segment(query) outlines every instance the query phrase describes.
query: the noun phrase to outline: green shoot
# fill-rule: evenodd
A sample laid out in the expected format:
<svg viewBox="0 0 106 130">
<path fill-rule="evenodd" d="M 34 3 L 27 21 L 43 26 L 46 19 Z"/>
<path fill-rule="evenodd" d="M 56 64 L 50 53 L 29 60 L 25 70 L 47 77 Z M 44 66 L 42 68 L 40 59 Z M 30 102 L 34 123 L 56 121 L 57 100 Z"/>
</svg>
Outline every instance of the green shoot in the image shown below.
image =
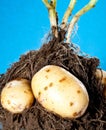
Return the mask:
<svg viewBox="0 0 106 130">
<path fill-rule="evenodd" d="M 46 7 L 47 7 L 49 14 L 50 22 L 52 30 L 53 35 L 56 37 L 58 37 L 58 32 L 57 19 L 56 5 L 57 1 L 55 0 L 50 0 L 50 2 L 47 0 L 42 0 Z"/>
<path fill-rule="evenodd" d="M 73 10 L 76 3 L 76 0 L 71 0 L 67 9 L 64 15 L 62 20 L 61 29 L 65 30 L 63 29 L 65 29 L 67 25 L 68 19 L 71 15 Z"/>
<path fill-rule="evenodd" d="M 72 31 L 76 22 L 77 22 L 80 16 L 81 16 L 88 11 L 94 7 L 97 1 L 98 0 L 90 0 L 90 2 L 80 10 L 76 13 L 69 24 L 69 26 L 67 32 L 66 42 L 69 43 L 70 43 L 70 37 L 72 33 Z"/>
</svg>

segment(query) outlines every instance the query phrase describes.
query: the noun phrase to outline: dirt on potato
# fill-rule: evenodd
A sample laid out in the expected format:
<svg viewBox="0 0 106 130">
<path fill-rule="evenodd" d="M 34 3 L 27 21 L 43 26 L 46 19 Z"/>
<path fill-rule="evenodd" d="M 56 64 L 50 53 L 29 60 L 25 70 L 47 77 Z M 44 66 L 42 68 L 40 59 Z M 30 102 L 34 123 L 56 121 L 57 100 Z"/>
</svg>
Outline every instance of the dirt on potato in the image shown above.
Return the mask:
<svg viewBox="0 0 106 130">
<path fill-rule="evenodd" d="M 10 81 L 17 78 L 25 78 L 31 81 L 33 75 L 43 67 L 47 65 L 56 65 L 60 66 L 64 68 L 76 76 L 78 79 L 82 81 L 86 88 L 88 92 L 90 100 L 89 105 L 84 115 L 81 117 L 77 119 L 64 119 L 52 113 L 47 111 L 35 100 L 31 108 L 24 111 L 20 114 L 12 114 L 4 109 L 3 108 L 0 102 L 0 122 L 1 122 L 3 126 L 3 130 L 106 130 L 106 99 L 103 95 L 103 85 L 101 84 L 101 80 L 97 79 L 95 75 L 96 70 L 99 65 L 99 59 L 95 58 L 96 57 L 91 58 L 84 56 L 79 56 L 69 44 L 63 42 L 64 37 L 64 33 L 60 32 L 59 38 L 55 38 L 51 39 L 48 43 L 44 43 L 40 49 L 38 50 L 33 50 L 21 56 L 18 62 L 14 63 L 7 71 L 5 74 L 1 74 L 0 79 L 0 94 L 5 84 Z"/>
</svg>

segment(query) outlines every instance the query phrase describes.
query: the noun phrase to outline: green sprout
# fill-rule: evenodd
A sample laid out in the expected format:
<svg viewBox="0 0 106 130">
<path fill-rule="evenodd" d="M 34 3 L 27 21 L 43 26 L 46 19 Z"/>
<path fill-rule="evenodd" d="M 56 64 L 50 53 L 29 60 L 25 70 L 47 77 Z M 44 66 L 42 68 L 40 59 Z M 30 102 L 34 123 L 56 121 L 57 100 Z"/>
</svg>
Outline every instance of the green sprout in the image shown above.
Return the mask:
<svg viewBox="0 0 106 130">
<path fill-rule="evenodd" d="M 59 28 L 66 31 L 66 43 L 70 43 L 70 38 L 72 34 L 73 29 L 76 23 L 82 15 L 91 9 L 96 5 L 97 0 L 91 0 L 87 3 L 89 4 L 87 4 L 74 15 L 70 22 L 71 23 L 68 23 L 68 19 L 71 15 L 77 0 L 70 0 L 70 2 L 66 11 L 64 14 L 62 21 L 62 24 L 61 22 L 60 27 L 58 27 L 58 23 L 57 19 L 58 19 L 56 10 L 56 6 L 57 0 L 50 0 L 50 3 L 49 0 L 42 0 L 46 7 L 47 7 L 49 14 L 50 22 L 52 30 L 52 34 L 56 37 L 58 38 L 58 34 L 59 30 L 58 30 Z"/>
<path fill-rule="evenodd" d="M 61 29 L 65 29 L 65 28 L 67 25 L 68 19 L 71 15 L 73 10 L 76 3 L 76 0 L 71 0 L 67 9 L 63 17 L 61 25 Z"/>
<path fill-rule="evenodd" d="M 70 43 L 70 37 L 72 33 L 72 31 L 76 22 L 77 22 L 80 17 L 81 16 L 88 11 L 93 8 L 96 4 L 97 0 L 89 0 L 91 1 L 80 10 L 76 13 L 69 24 L 69 29 L 68 27 L 67 33 L 66 42 L 69 43 Z"/>
<path fill-rule="evenodd" d="M 47 8 L 49 13 L 50 23 L 52 28 L 52 32 L 55 37 L 58 37 L 58 31 L 57 26 L 58 25 L 57 21 L 58 23 L 57 18 L 56 5 L 57 1 L 55 0 L 50 0 L 50 2 L 47 0 L 42 0 L 45 5 Z"/>
</svg>

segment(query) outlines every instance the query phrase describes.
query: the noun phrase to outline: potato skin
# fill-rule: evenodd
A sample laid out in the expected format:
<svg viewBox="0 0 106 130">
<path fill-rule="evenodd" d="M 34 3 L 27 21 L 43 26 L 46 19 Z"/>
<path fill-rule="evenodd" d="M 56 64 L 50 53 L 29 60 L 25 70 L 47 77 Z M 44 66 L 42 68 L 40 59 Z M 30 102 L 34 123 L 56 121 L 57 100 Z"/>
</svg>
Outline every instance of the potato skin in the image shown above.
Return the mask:
<svg viewBox="0 0 106 130">
<path fill-rule="evenodd" d="M 97 69 L 95 74 L 98 79 L 100 79 L 104 87 L 103 90 L 103 96 L 106 97 L 106 71 L 98 69 Z"/>
<path fill-rule="evenodd" d="M 87 91 L 85 87 L 80 80 L 79 80 L 73 75 L 64 69 L 58 66 L 52 65 L 48 65 L 44 67 L 33 76 L 31 84 L 34 95 L 41 105 L 49 111 L 59 115 L 64 118 L 77 118 L 83 115 L 87 108 L 89 101 L 89 97 Z"/>
<path fill-rule="evenodd" d="M 12 113 L 21 113 L 24 109 L 29 108 L 32 104 L 34 100 L 34 97 L 31 89 L 30 82 L 28 80 L 24 79 L 15 79 L 17 80 L 13 80 L 7 83 L 2 90 L 1 95 L 1 105 L 2 105 L 4 109 L 6 109 Z"/>
</svg>

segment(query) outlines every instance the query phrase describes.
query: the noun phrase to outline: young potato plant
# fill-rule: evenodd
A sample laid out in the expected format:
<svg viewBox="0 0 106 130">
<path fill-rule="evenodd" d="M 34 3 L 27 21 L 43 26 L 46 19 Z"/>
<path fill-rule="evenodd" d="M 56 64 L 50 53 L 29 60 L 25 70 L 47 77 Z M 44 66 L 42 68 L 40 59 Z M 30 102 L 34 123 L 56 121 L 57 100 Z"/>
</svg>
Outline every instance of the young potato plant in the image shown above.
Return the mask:
<svg viewBox="0 0 106 130">
<path fill-rule="evenodd" d="M 73 75 L 64 69 L 58 66 L 51 65 L 47 65 L 49 66 L 46 66 L 37 72 L 32 78 L 31 84 L 33 92 L 35 97 L 43 107 L 47 110 L 64 118 L 72 118 L 70 119 L 81 117 L 85 112 L 88 106 L 89 102 L 89 98 L 88 93 L 85 87 L 82 83 L 81 81 L 80 81 Z M 66 38 L 64 38 L 64 39 L 66 43 L 70 43 L 70 38 L 72 34 L 72 31 L 76 22 L 77 22 L 81 15 L 82 15 L 88 11 L 96 5 L 97 0 L 90 0 L 90 2 L 86 5 L 73 16 L 72 20 L 68 24 L 68 20 L 71 15 L 73 10 L 76 3 L 76 0 L 71 0 L 67 9 L 63 17 L 62 22 L 59 27 L 58 22 L 58 18 L 56 10 L 56 5 L 57 1 L 55 0 L 49 0 L 51 1 L 46 0 L 42 0 L 46 7 L 47 7 L 49 14 L 50 21 L 52 33 L 53 36 L 57 38 L 59 37 L 59 32 L 60 30 L 64 30 L 66 33 Z"/>
<path fill-rule="evenodd" d="M 70 118 L 77 118 L 83 115 L 87 108 L 89 103 L 89 97 L 86 89 L 82 82 L 78 80 L 75 76 L 70 73 L 62 68 L 58 66 L 46 66 L 36 73 L 32 79 L 32 86 L 30 86 L 30 82 L 26 79 L 16 80 L 11 81 L 5 85 L 3 91 L 2 89 L 1 98 L 1 103 L 4 108 L 9 111 L 13 113 L 20 113 L 24 111 L 26 109 L 30 108 L 34 101 L 34 97 L 39 101 L 41 105 L 47 109 L 47 110 L 57 114 L 63 117 Z M 57 38 L 59 37 L 59 32 L 60 30 L 64 30 L 66 32 L 64 40 L 64 42 L 69 43 L 70 43 L 70 38 L 72 34 L 73 29 L 76 23 L 80 17 L 81 16 L 95 6 L 97 0 L 90 0 L 88 4 L 86 5 L 81 9 L 74 15 L 69 23 L 68 24 L 68 20 L 71 15 L 77 0 L 70 0 L 68 7 L 65 12 L 62 21 L 60 25 L 58 25 L 58 18 L 57 14 L 56 9 L 57 0 L 42 0 L 46 7 L 47 7 L 49 14 L 50 21 L 52 33 L 53 36 Z M 52 71 L 48 73 L 48 78 L 46 77 L 47 75 L 47 70 L 51 70 Z M 62 78 L 62 82 L 61 80 L 60 78 Z M 34 96 L 33 95 L 34 92 Z"/>
</svg>

